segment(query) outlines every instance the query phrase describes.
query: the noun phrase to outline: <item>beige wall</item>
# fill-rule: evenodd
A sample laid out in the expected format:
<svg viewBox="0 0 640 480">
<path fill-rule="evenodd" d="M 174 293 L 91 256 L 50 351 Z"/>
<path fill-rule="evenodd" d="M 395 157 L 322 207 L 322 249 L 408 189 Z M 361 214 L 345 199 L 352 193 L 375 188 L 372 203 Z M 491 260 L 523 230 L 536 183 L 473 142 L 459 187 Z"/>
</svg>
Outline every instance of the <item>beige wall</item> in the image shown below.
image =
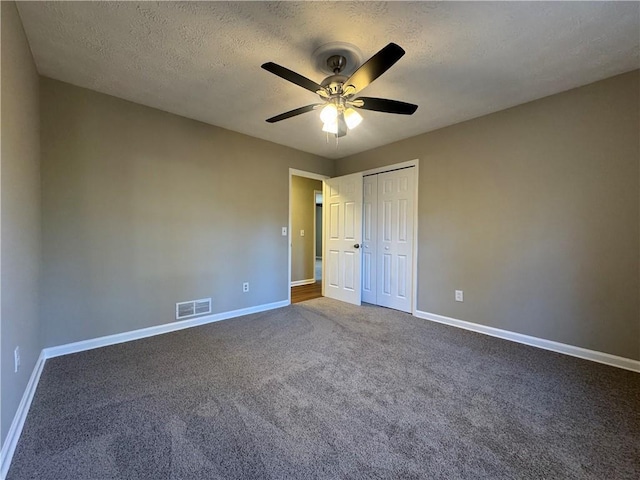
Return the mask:
<svg viewBox="0 0 640 480">
<path fill-rule="evenodd" d="M 1 115 L 0 206 L 1 230 L 0 241 L 1 299 L 0 320 L 1 354 L 1 433 L 0 438 L 4 441 L 29 378 L 41 349 L 38 318 L 38 282 L 40 259 L 40 215 L 39 116 L 38 76 L 15 4 L 3 1 L 1 7 Z M 16 346 L 20 347 L 22 364 L 18 373 L 14 373 L 13 351 Z"/>
<path fill-rule="evenodd" d="M 329 175 L 333 174 L 333 161 L 60 82 L 45 78 L 41 79 L 42 125 L 43 266 L 42 319 L 46 347 L 175 321 L 175 302 L 212 297 L 214 314 L 288 299 L 288 238 L 281 235 L 281 228 L 288 225 L 289 167 Z M 242 293 L 242 282 L 250 282 L 250 292 Z"/>
<path fill-rule="evenodd" d="M 335 164 L 340 175 L 413 159 L 420 158 L 419 213 L 418 310 L 429 312 L 640 360 L 639 279 L 639 144 L 639 77 L 636 71 L 343 159 Z M 454 302 L 454 289 L 464 290 L 464 303 Z"/>
<path fill-rule="evenodd" d="M 292 246 L 291 263 L 291 282 L 314 279 L 315 269 L 314 248 L 315 244 L 314 225 L 315 205 L 315 190 L 322 190 L 322 181 L 293 175 L 292 180 L 291 239 Z M 302 229 L 306 232 L 304 238 L 299 234 Z"/>
</svg>

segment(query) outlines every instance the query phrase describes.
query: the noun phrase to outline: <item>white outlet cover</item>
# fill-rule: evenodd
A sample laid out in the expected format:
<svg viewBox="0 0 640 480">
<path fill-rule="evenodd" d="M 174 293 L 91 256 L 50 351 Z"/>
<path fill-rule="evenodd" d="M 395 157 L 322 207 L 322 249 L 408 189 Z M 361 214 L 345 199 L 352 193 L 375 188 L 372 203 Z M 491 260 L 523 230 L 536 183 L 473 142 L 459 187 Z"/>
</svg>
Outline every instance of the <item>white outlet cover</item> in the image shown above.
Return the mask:
<svg viewBox="0 0 640 480">
<path fill-rule="evenodd" d="M 463 302 L 463 291 L 461 290 L 455 290 L 455 300 L 459 302 Z"/>
</svg>

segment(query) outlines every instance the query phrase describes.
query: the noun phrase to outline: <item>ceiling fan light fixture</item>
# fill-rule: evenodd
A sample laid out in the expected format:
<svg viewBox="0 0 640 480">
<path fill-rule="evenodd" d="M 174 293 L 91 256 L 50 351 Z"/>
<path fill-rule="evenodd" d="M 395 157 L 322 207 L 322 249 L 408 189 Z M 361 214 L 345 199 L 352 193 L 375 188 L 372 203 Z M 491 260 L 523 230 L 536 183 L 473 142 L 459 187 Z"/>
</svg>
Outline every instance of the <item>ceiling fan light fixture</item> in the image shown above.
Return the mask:
<svg viewBox="0 0 640 480">
<path fill-rule="evenodd" d="M 345 110 L 344 115 L 345 121 L 349 129 L 353 129 L 357 127 L 362 121 L 362 116 L 354 109 L 350 107 Z"/>
<path fill-rule="evenodd" d="M 320 117 L 324 124 L 328 124 L 335 123 L 338 115 L 338 110 L 336 105 L 332 103 L 328 103 L 322 110 L 320 114 Z"/>
<path fill-rule="evenodd" d="M 323 125 L 322 131 L 325 132 L 338 135 L 338 124 L 336 120 L 332 121 L 334 122 L 325 122 Z"/>
</svg>

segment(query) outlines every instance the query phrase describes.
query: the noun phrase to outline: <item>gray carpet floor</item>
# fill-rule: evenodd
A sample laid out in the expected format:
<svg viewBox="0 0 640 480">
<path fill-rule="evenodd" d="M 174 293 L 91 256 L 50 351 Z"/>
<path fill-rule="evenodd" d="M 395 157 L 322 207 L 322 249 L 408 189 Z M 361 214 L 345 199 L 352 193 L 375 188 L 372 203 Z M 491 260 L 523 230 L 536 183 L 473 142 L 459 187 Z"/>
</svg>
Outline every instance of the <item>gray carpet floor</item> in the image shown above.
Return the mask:
<svg viewBox="0 0 640 480">
<path fill-rule="evenodd" d="M 425 321 L 403 313 L 372 306 L 354 307 L 323 298 L 280 309 L 123 344 L 47 360 L 7 479 L 11 479 L 399 479 L 640 479 L 640 375 L 630 372 Z"/>
</svg>

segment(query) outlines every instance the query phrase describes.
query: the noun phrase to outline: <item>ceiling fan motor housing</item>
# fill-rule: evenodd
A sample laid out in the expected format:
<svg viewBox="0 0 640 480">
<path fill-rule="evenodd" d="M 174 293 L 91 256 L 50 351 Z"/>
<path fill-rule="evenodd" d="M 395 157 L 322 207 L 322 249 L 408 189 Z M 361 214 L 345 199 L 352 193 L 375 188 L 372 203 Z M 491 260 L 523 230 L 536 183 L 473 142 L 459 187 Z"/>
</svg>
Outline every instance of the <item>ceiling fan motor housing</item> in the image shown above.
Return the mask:
<svg viewBox="0 0 640 480">
<path fill-rule="evenodd" d="M 349 78 L 343 75 L 336 74 L 328 77 L 324 79 L 321 83 L 322 87 L 329 90 L 331 95 L 341 95 L 343 92 L 343 85 Z"/>
</svg>

